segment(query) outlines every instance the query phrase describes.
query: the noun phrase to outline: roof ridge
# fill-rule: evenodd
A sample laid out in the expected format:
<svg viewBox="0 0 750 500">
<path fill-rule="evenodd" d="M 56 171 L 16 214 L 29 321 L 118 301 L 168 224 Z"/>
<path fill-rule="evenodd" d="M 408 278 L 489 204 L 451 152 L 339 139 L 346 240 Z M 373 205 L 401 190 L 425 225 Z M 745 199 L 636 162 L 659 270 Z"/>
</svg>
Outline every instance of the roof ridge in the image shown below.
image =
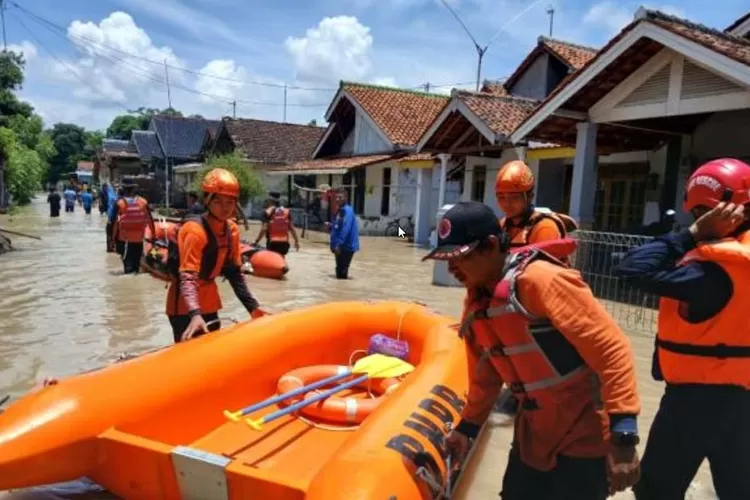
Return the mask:
<svg viewBox="0 0 750 500">
<path fill-rule="evenodd" d="M 484 92 L 477 92 L 465 90 L 457 91 L 455 95 L 464 95 L 472 97 L 488 98 L 498 100 L 502 100 L 508 102 L 523 102 L 533 104 L 537 104 L 542 101 L 539 100 L 521 96 L 509 95 L 500 95 Z"/>
<path fill-rule="evenodd" d="M 285 122 L 282 122 L 274 120 L 265 120 L 253 118 L 242 118 L 240 117 L 236 118 L 224 117 L 221 121 L 233 122 L 231 121 L 240 122 L 245 122 L 249 121 L 256 122 L 273 124 L 289 126 L 314 128 L 321 129 L 328 128 L 317 125 Z"/>
<path fill-rule="evenodd" d="M 635 15 L 635 20 L 661 20 L 669 22 L 675 22 L 683 25 L 688 28 L 697 30 L 702 32 L 720 37 L 733 42 L 738 42 L 750 47 L 750 40 L 739 36 L 733 35 L 722 30 L 698 23 L 654 9 L 649 9 L 642 7 L 638 9 Z"/>
<path fill-rule="evenodd" d="M 192 121 L 222 122 L 222 119 L 206 118 L 202 118 L 190 116 L 182 116 L 163 114 L 156 114 L 151 116 L 151 118 L 162 118 L 179 120 Z"/>
<path fill-rule="evenodd" d="M 567 41 L 550 37 L 544 36 L 538 36 L 538 43 L 556 43 L 568 46 L 573 48 L 585 50 L 593 52 L 599 52 L 600 48 L 596 48 L 591 46 L 588 46 Z"/>
<path fill-rule="evenodd" d="M 340 88 L 344 88 L 348 86 L 362 87 L 395 92 L 418 95 L 419 96 L 441 98 L 448 100 L 449 96 L 442 94 L 426 92 L 412 89 L 407 89 L 399 87 L 394 87 L 376 84 L 368 83 L 355 82 L 342 80 L 340 83 Z"/>
</svg>

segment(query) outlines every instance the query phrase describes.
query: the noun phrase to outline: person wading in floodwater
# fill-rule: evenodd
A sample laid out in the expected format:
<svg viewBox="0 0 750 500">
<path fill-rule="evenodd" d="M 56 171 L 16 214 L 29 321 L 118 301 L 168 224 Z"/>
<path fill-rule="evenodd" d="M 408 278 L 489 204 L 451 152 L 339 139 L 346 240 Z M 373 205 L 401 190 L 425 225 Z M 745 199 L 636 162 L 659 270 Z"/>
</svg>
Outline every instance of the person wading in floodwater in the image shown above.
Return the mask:
<svg viewBox="0 0 750 500">
<path fill-rule="evenodd" d="M 61 198 L 54 187 L 49 190 L 49 193 L 47 201 L 50 207 L 50 217 L 59 217 L 61 208 Z"/>
<path fill-rule="evenodd" d="M 140 268 L 140 264 L 143 253 L 143 243 L 146 227 L 150 226 L 152 234 L 156 234 L 155 225 L 151 215 L 147 200 L 135 194 L 136 183 L 126 183 L 122 185 L 124 196 L 116 202 L 117 216 L 117 221 L 114 226 L 114 238 L 123 245 L 122 259 L 124 268 L 124 274 L 137 274 Z"/>
<path fill-rule="evenodd" d="M 241 271 L 243 263 L 240 248 L 240 229 L 231 219 L 235 215 L 240 186 L 236 176 L 224 169 L 216 168 L 207 173 L 202 184 L 206 212 L 202 215 L 190 215 L 181 226 L 176 237 L 176 257 L 173 249 L 169 258 L 171 271 L 177 275 L 170 285 L 167 295 L 166 312 L 173 330 L 174 342 L 182 342 L 220 328 L 218 312 L 223 307 L 215 279 L 223 273 L 237 297 L 253 318 L 258 318 L 265 314 L 248 288 Z"/>
<path fill-rule="evenodd" d="M 348 279 L 349 268 L 354 254 L 359 251 L 359 243 L 358 222 L 352 206 L 348 202 L 348 192 L 344 189 L 340 189 L 335 196 L 335 200 L 338 211 L 335 217 L 330 236 L 330 247 L 335 256 L 336 267 L 335 271 L 337 279 Z"/>
<path fill-rule="evenodd" d="M 300 248 L 299 240 L 291 218 L 291 213 L 289 209 L 281 206 L 280 193 L 274 192 L 270 192 L 267 206 L 263 213 L 262 226 L 253 244 L 257 246 L 264 235 L 266 239 L 266 249 L 277 253 L 283 256 L 287 255 L 290 249 L 289 238 L 290 233 L 295 241 L 295 248 L 298 252 Z"/>
</svg>

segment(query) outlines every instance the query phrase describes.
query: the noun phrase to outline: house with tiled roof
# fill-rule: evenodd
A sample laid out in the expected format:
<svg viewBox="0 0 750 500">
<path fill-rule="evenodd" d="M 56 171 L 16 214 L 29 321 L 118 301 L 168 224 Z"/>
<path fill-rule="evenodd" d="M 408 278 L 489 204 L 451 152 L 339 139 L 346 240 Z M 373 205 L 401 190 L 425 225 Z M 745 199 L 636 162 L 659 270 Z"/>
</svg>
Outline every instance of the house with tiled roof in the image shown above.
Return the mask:
<svg viewBox="0 0 750 500">
<path fill-rule="evenodd" d="M 139 175 L 141 172 L 141 164 L 137 152 L 130 142 L 126 140 L 109 139 L 105 139 L 97 152 L 94 162 L 93 174 L 101 183 L 110 182 L 118 182 L 122 176 Z"/>
<path fill-rule="evenodd" d="M 326 112 L 328 126 L 308 159 L 283 168 L 269 169 L 280 175 L 292 176 L 296 185 L 304 182 L 310 187 L 323 185 L 344 187 L 348 190 L 354 211 L 360 216 L 363 230 L 372 234 L 382 233 L 389 221 L 400 218 L 433 220 L 439 196 L 430 196 L 433 190 L 443 194 L 445 202 L 458 198 L 459 182 L 438 174 L 450 170 L 451 165 L 430 155 L 416 155 L 416 142 L 450 99 L 446 96 L 390 87 L 342 81 L 338 90 Z M 420 230 L 416 227 L 415 239 L 426 240 L 428 228 Z"/>
<path fill-rule="evenodd" d="M 577 71 L 595 56 L 596 49 L 542 36 L 509 77 L 501 81 L 486 80 L 478 93 L 454 90 L 449 101 L 419 139 L 417 147 L 418 151 L 449 154 L 457 162 L 463 165 L 462 199 L 482 201 L 491 206 L 498 214 L 502 214 L 494 195 L 494 179 L 500 167 L 506 162 L 526 155 L 526 147 L 516 147 L 508 141 L 509 134 L 529 115 L 542 99 L 551 92 L 569 75 Z M 560 171 L 550 171 L 543 173 L 559 177 Z M 546 144 L 531 144 L 545 150 L 550 146 Z M 549 179 L 548 181 L 564 184 L 562 179 Z"/>
<path fill-rule="evenodd" d="M 531 141 L 553 142 L 568 148 L 572 173 L 569 187 L 564 188 L 570 200 L 569 213 L 587 227 L 602 231 L 637 232 L 658 218 L 666 209 L 677 209 L 679 222 L 689 223 L 690 215 L 681 211 L 681 201 L 687 179 L 692 171 L 706 161 L 720 157 L 734 157 L 750 161 L 750 143 L 746 139 L 750 116 L 750 41 L 747 37 L 748 16 L 742 16 L 727 29 L 712 28 L 699 23 L 642 8 L 637 11 L 632 22 L 618 33 L 584 66 L 564 79 L 523 121 L 510 136 L 510 143 L 521 144 Z M 605 155 L 641 155 L 640 160 L 605 166 L 601 159 Z"/>
</svg>

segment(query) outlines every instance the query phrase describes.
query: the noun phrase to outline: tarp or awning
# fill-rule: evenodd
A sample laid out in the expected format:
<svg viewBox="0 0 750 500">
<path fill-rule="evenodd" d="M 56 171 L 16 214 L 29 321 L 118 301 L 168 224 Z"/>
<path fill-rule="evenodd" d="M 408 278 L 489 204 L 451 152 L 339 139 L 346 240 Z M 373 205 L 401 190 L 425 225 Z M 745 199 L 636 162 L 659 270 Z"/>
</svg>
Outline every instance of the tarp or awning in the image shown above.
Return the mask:
<svg viewBox="0 0 750 500">
<path fill-rule="evenodd" d="M 320 159 L 303 161 L 291 165 L 280 167 L 267 167 L 265 170 L 268 175 L 290 175 L 345 174 L 351 169 L 370 165 L 383 162 L 392 159 L 395 155 L 386 155 L 369 155 Z"/>
</svg>

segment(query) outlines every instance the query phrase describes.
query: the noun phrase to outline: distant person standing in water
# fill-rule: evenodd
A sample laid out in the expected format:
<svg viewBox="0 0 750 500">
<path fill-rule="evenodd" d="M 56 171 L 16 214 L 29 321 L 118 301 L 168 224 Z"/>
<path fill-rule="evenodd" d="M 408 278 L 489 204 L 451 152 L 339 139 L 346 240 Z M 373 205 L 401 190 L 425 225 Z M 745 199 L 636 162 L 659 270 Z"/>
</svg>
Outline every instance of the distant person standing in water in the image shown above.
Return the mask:
<svg viewBox="0 0 750 500">
<path fill-rule="evenodd" d="M 59 217 L 61 208 L 61 196 L 57 192 L 55 188 L 50 188 L 49 193 L 47 201 L 50 206 L 50 217 Z"/>
<path fill-rule="evenodd" d="M 348 195 L 346 191 L 342 189 L 336 193 L 335 198 L 336 205 L 339 207 L 331 230 L 330 243 L 331 250 L 335 256 L 336 268 L 335 270 L 337 279 L 348 279 L 348 272 L 353 256 L 359 249 L 358 221 L 352 206 L 348 202 Z"/>
<path fill-rule="evenodd" d="M 74 212 L 75 203 L 77 199 L 77 194 L 71 185 L 68 185 L 64 191 L 63 195 L 65 200 L 65 211 L 70 213 Z"/>
<path fill-rule="evenodd" d="M 108 202 L 109 186 L 107 183 L 103 183 L 100 188 L 98 204 L 99 210 L 100 215 L 107 213 L 108 207 Z"/>
<path fill-rule="evenodd" d="M 81 199 L 81 203 L 83 207 L 86 214 L 90 216 L 91 212 L 93 203 L 93 196 L 88 187 L 85 187 L 80 197 Z"/>
<path fill-rule="evenodd" d="M 205 212 L 205 207 L 200 203 L 198 193 L 192 190 L 187 193 L 187 215 L 201 215 Z"/>
</svg>

